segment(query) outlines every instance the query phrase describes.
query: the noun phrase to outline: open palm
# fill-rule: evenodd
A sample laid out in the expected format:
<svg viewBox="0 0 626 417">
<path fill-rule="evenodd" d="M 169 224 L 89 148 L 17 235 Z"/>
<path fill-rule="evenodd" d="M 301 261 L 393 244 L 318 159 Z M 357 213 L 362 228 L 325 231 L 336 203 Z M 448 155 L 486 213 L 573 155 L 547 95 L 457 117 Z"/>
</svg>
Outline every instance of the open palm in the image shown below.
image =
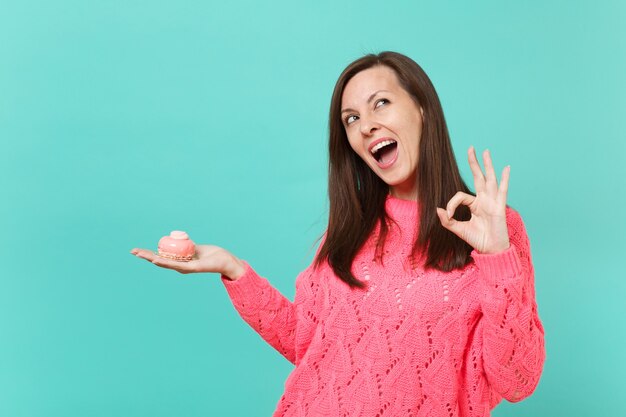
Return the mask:
<svg viewBox="0 0 626 417">
<path fill-rule="evenodd" d="M 481 253 L 496 253 L 506 250 L 509 246 L 509 240 L 506 219 L 506 203 L 509 177 L 510 173 L 510 166 L 504 167 L 499 187 L 489 151 L 487 149 L 483 154 L 483 160 L 485 168 L 485 175 L 482 171 L 477 159 L 474 147 L 470 147 L 468 151 L 468 158 L 474 181 L 476 196 L 461 192 L 457 192 L 449 201 L 445 210 L 437 207 L 437 213 L 440 219 L 442 226 L 451 231 Z M 452 218 L 457 207 L 462 204 L 468 206 L 472 217 L 467 221 L 459 221 Z"/>
<path fill-rule="evenodd" d="M 160 267 L 175 270 L 183 274 L 206 272 L 211 272 L 223 274 L 233 279 L 237 279 L 243 272 L 243 263 L 226 250 L 220 247 L 212 245 L 196 245 L 195 250 L 195 254 L 192 260 L 187 262 L 174 260 L 161 257 L 151 250 L 135 248 L 131 250 L 131 253 Z"/>
</svg>

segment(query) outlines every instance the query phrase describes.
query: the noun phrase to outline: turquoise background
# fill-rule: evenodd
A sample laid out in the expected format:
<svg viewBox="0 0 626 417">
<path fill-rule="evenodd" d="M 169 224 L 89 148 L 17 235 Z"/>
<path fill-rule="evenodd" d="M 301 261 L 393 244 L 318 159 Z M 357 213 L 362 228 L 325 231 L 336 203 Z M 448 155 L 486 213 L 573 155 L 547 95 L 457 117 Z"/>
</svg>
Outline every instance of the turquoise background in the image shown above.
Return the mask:
<svg viewBox="0 0 626 417">
<path fill-rule="evenodd" d="M 626 3 L 618 1 L 481 2 L 369 1 L 262 2 L 146 1 L 0 1 L 0 416 L 270 416 L 293 366 L 257 336 L 237 314 L 216 274 L 184 275 L 155 267 L 129 254 L 131 247 L 155 248 L 159 238 L 173 229 L 187 230 L 196 242 L 221 245 L 249 262 L 289 298 L 293 298 L 295 277 L 312 259 L 315 240 L 326 225 L 326 153 L 327 115 L 332 87 L 343 67 L 364 53 L 392 49 L 409 55 L 424 67 L 440 93 L 456 153 L 466 179 L 471 179 L 464 151 L 471 145 L 491 149 L 498 172 L 508 163 L 512 166 L 509 203 L 523 215 L 531 239 L 540 316 L 546 329 L 547 357 L 543 377 L 533 396 L 518 404 L 501 403 L 493 416 L 624 416 L 626 285 L 624 267 L 626 112 Z"/>
</svg>

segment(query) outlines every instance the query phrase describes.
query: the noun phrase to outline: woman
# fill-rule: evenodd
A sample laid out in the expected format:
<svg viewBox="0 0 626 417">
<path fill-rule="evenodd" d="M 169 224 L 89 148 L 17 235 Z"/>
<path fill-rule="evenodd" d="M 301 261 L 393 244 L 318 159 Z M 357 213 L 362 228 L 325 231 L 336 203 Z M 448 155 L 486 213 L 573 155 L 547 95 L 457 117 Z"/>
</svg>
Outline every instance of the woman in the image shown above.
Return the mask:
<svg viewBox="0 0 626 417">
<path fill-rule="evenodd" d="M 238 313 L 268 342 L 296 366 L 287 381 L 274 416 L 487 416 L 501 398 L 516 402 L 530 395 L 538 383 L 545 357 L 543 331 L 536 309 L 533 269 L 528 239 L 520 215 L 505 205 L 510 167 L 504 168 L 499 186 L 488 150 L 483 153 L 484 174 L 471 147 L 467 153 L 477 194 L 473 195 L 461 179 L 451 146 L 439 99 L 427 75 L 411 58 L 391 52 L 361 57 L 346 68 L 335 86 L 330 108 L 329 183 L 330 210 L 328 228 L 314 262 L 297 277 L 295 300 L 292 304 L 244 261 L 216 246 L 197 246 L 197 260 L 187 263 L 165 260 L 146 250 L 133 249 L 132 253 L 157 265 L 182 272 L 218 272 Z"/>
</svg>

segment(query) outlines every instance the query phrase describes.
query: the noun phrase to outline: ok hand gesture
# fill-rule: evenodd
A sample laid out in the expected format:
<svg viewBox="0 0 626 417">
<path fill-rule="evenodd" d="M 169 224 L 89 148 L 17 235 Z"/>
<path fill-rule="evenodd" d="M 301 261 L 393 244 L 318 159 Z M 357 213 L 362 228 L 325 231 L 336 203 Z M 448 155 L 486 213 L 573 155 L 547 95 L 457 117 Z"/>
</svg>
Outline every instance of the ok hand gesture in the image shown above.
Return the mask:
<svg viewBox="0 0 626 417">
<path fill-rule="evenodd" d="M 476 197 L 459 191 L 450 199 L 445 210 L 437 207 L 437 213 L 443 227 L 451 231 L 481 253 L 497 253 L 505 250 L 510 246 L 506 221 L 506 202 L 510 170 L 510 165 L 503 169 L 499 187 L 489 151 L 484 151 L 483 158 L 486 174 L 484 174 L 478 162 L 474 148 L 470 147 L 468 151 L 468 158 L 473 176 L 476 193 Z M 467 221 L 458 221 L 452 218 L 456 209 L 460 204 L 466 205 L 470 208 L 471 218 Z"/>
</svg>

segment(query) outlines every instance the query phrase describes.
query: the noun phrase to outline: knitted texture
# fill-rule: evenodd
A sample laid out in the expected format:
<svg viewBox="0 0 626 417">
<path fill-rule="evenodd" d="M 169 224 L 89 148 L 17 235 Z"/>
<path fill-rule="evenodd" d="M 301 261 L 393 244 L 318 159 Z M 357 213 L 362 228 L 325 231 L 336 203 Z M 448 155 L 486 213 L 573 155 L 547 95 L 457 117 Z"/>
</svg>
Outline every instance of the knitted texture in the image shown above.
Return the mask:
<svg viewBox="0 0 626 417">
<path fill-rule="evenodd" d="M 504 398 L 513 402 L 529 396 L 537 386 L 545 357 L 543 328 L 537 313 L 534 286 L 534 275 L 528 238 L 521 217 L 513 209 L 507 208 L 506 214 L 511 246 L 506 251 L 496 254 L 472 253 L 473 261 L 462 269 L 445 273 L 413 264 L 409 256 L 417 228 L 417 203 L 388 197 L 385 209 L 397 224 L 391 223 L 384 250 L 383 264 L 374 260 L 378 226 L 358 253 L 352 265 L 353 274 L 368 285 L 366 289 L 352 289 L 337 277 L 326 262 L 316 269 L 312 265 L 297 277 L 295 299 L 291 303 L 246 263 L 246 272 L 239 280 L 231 281 L 223 276 L 222 280 L 235 308 L 247 323 L 296 367 L 288 377 L 274 416 L 325 416 L 368 417 L 401 416 L 463 417 L 486 416 Z"/>
</svg>

